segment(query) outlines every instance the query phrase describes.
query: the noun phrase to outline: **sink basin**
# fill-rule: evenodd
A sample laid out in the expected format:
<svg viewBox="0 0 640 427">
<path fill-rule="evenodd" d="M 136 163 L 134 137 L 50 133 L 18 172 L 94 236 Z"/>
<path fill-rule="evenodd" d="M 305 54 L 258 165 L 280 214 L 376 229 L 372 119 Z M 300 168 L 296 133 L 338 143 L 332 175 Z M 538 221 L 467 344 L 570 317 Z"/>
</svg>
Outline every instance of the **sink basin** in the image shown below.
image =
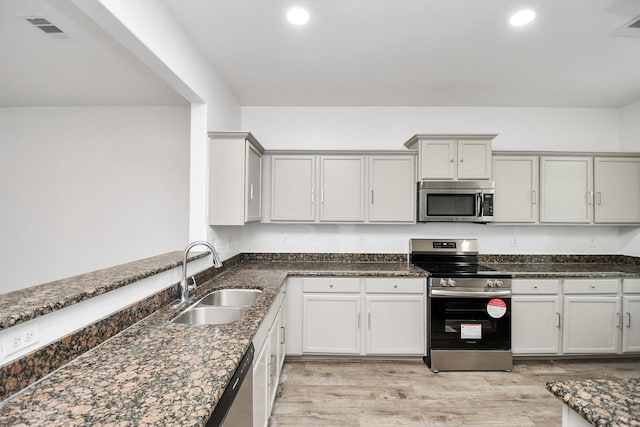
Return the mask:
<svg viewBox="0 0 640 427">
<path fill-rule="evenodd" d="M 226 307 L 250 307 L 260 295 L 262 291 L 258 289 L 222 289 L 213 292 L 207 295 L 196 304 L 197 307 L 209 306 Z"/>
<path fill-rule="evenodd" d="M 240 319 L 246 311 L 245 309 L 236 307 L 223 307 L 204 306 L 200 307 L 194 307 L 185 311 L 171 321 L 174 323 L 191 324 L 206 324 L 211 325 L 232 323 Z"/>
</svg>

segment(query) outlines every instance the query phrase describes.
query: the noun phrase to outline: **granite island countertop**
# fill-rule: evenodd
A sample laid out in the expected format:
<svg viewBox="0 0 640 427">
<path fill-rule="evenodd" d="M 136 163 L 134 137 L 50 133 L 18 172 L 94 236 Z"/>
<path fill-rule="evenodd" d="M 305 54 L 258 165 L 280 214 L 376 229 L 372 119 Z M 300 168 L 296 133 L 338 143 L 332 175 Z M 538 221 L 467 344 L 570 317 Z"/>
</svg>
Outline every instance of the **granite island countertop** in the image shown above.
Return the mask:
<svg viewBox="0 0 640 427">
<path fill-rule="evenodd" d="M 586 380 L 549 382 L 546 386 L 548 390 L 585 419 L 594 425 L 611 427 L 616 426 L 640 426 L 640 379 L 609 379 L 607 380 Z"/>
<path fill-rule="evenodd" d="M 407 263 L 399 263 L 243 262 L 200 286 L 190 302 L 215 289 L 228 287 L 249 288 L 261 288 L 263 292 L 256 302 L 239 321 L 225 325 L 194 325 L 174 324 L 169 321 L 181 311 L 166 306 L 46 377 L 0 404 L 0 425 L 89 425 L 204 426 L 287 276 L 390 276 L 425 277 L 426 272 Z"/>
</svg>

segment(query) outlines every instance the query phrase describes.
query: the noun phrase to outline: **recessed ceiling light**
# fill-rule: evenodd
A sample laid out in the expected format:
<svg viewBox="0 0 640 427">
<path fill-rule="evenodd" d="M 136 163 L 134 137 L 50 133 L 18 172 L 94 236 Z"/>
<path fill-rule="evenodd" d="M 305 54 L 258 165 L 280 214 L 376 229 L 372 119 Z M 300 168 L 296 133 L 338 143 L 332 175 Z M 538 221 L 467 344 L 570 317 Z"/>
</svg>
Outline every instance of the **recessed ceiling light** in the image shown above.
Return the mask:
<svg viewBox="0 0 640 427">
<path fill-rule="evenodd" d="M 309 14 L 306 10 L 302 8 L 297 7 L 290 9 L 287 13 L 287 18 L 289 22 L 295 25 L 303 25 L 307 23 L 309 19 Z"/>
<path fill-rule="evenodd" d="M 533 10 L 521 10 L 521 11 L 514 13 L 511 17 L 509 21 L 512 26 L 523 26 L 528 24 L 534 20 L 536 15 Z"/>
</svg>

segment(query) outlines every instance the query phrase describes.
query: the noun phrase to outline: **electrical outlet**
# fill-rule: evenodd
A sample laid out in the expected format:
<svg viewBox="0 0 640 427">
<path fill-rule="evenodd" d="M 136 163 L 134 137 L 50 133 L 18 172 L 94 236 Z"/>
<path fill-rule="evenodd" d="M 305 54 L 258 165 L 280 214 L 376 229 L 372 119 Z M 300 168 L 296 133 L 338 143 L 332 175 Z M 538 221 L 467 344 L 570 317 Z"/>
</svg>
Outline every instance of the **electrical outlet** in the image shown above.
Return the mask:
<svg viewBox="0 0 640 427">
<path fill-rule="evenodd" d="M 39 341 L 39 332 L 38 325 L 34 323 L 31 325 L 20 325 L 10 328 L 15 330 L 8 330 L 3 340 L 3 349 L 4 347 L 3 355 L 8 356 L 14 353 L 18 352 L 35 344 Z"/>
</svg>

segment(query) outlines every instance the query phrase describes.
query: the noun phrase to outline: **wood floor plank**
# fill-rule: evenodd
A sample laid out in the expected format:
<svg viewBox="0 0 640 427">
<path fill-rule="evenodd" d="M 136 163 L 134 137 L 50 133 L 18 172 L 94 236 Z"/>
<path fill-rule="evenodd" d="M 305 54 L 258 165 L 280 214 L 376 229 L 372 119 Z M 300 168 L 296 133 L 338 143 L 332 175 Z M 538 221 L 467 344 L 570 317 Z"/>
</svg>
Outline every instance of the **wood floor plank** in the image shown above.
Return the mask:
<svg viewBox="0 0 640 427">
<path fill-rule="evenodd" d="M 562 403 L 545 389 L 545 382 L 555 380 L 618 378 L 640 378 L 640 359 L 628 359 L 621 361 L 606 361 L 600 360 L 581 362 L 568 361 L 522 362 L 515 365 L 512 372 L 442 372 L 435 374 L 419 361 L 298 360 L 285 363 L 278 395 L 269 425 L 273 427 L 304 426 L 340 427 L 415 426 L 520 426 L 525 427 L 560 426 Z"/>
</svg>

